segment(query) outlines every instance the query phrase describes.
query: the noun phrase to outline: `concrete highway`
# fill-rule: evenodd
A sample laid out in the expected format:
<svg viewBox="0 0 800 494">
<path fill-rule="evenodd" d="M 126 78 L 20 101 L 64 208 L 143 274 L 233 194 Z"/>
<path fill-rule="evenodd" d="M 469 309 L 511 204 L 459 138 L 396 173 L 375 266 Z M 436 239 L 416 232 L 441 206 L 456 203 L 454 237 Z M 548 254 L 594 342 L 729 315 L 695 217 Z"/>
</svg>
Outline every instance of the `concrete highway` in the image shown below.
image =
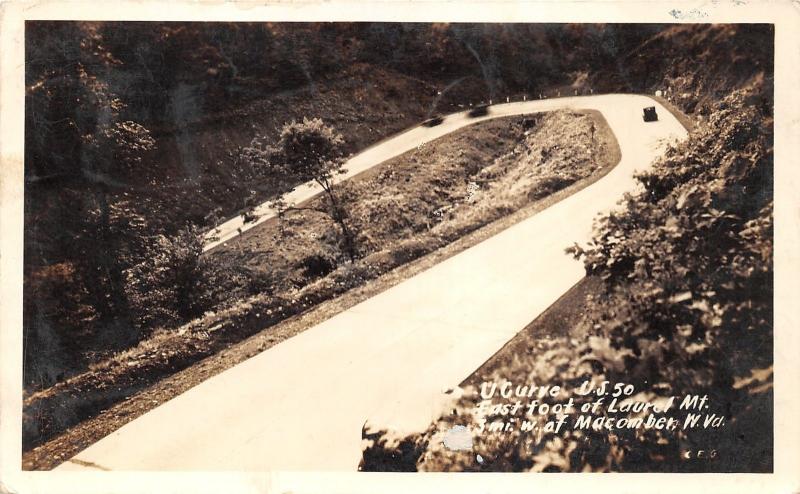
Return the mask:
<svg viewBox="0 0 800 494">
<path fill-rule="evenodd" d="M 589 240 L 594 216 L 612 208 L 625 192 L 635 189 L 634 171 L 647 169 L 664 151 L 667 141 L 686 138 L 686 131 L 668 111 L 651 98 L 637 95 L 598 95 L 492 105 L 489 115 L 474 119 L 462 114 L 448 115 L 442 124 L 433 128 L 417 127 L 366 150 L 348 161 L 346 178 L 447 133 L 484 119 L 565 108 L 598 110 L 604 115 L 619 143 L 622 154 L 620 163 L 602 179 L 535 215 L 348 310 L 217 375 L 119 429 L 60 466 L 58 470 L 96 468 L 118 470 L 356 470 L 361 454 L 361 429 L 366 420 L 408 431 L 424 429 L 439 412 L 443 390 L 457 385 L 585 275 L 582 264 L 564 253 L 566 247 Z M 235 237 L 242 225 L 234 220 L 221 226 L 221 243 Z M 294 191 L 290 199 L 298 203 L 318 192 L 303 185 Z M 656 106 L 660 120 L 656 122 L 642 122 L 642 107 Z M 270 217 L 264 205 L 260 222 Z"/>
</svg>

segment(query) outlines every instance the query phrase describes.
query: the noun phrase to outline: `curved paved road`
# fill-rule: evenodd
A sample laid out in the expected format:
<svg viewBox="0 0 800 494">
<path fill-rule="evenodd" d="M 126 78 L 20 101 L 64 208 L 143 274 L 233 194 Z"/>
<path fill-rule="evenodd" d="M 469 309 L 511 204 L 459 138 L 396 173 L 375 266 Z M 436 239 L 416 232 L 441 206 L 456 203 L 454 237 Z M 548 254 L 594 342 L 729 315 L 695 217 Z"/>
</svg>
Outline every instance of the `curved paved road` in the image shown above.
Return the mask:
<svg viewBox="0 0 800 494">
<path fill-rule="evenodd" d="M 489 114 L 479 117 L 468 117 L 468 111 L 448 115 L 442 124 L 434 127 L 418 126 L 380 142 L 355 155 L 346 162 L 344 166 L 346 173 L 335 177 L 335 183 L 348 179 L 369 169 L 426 143 L 469 125 L 494 118 L 534 113 L 562 108 L 593 108 L 607 98 L 632 97 L 628 95 L 608 95 L 604 96 L 569 97 L 491 105 Z M 213 249 L 275 216 L 276 212 L 269 206 L 269 202 L 264 202 L 256 207 L 254 211 L 258 217 L 256 221 L 245 223 L 241 215 L 236 216 L 222 223 L 216 228 L 206 234 L 205 252 Z M 323 192 L 317 183 L 309 182 L 297 187 L 285 197 L 289 204 L 299 204 Z M 644 106 L 656 104 L 649 100 L 637 105 Z M 641 107 L 636 110 L 641 113 Z"/>
<path fill-rule="evenodd" d="M 408 430 L 424 428 L 437 414 L 443 389 L 457 385 L 584 275 L 582 265 L 564 253 L 564 247 L 589 240 L 594 216 L 613 207 L 624 192 L 635 188 L 634 171 L 645 169 L 664 151 L 666 139 L 685 139 L 686 131 L 669 112 L 648 97 L 632 95 L 602 95 L 496 105 L 488 118 L 566 108 L 600 110 L 610 125 L 622 150 L 621 162 L 604 178 L 532 217 L 342 313 L 210 379 L 119 429 L 60 466 L 59 470 L 80 469 L 92 464 L 104 469 L 143 470 L 355 470 L 360 459 L 361 428 L 366 419 Z M 460 114 L 449 116 L 440 127 L 412 129 L 353 158 L 348 165 L 351 174 L 475 121 Z M 643 123 L 641 108 L 653 105 L 659 110 L 660 122 Z"/>
</svg>

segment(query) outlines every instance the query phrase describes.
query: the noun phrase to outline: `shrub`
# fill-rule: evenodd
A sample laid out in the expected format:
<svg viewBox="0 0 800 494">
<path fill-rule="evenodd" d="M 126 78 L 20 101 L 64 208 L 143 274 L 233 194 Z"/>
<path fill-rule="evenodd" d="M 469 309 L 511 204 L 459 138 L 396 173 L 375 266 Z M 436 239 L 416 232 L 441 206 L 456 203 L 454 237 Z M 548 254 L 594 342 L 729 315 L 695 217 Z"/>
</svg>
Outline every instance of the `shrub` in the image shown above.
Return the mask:
<svg viewBox="0 0 800 494">
<path fill-rule="evenodd" d="M 203 266 L 200 258 L 203 246 L 203 234 L 194 227 L 188 227 L 174 236 L 158 235 L 151 239 L 150 256 L 126 271 L 126 288 L 129 304 L 140 329 L 151 329 L 157 326 L 170 324 L 202 314 L 205 300 L 203 296 L 204 282 Z"/>
<path fill-rule="evenodd" d="M 322 277 L 333 271 L 336 267 L 335 260 L 329 256 L 319 253 L 315 253 L 305 257 L 300 261 L 299 266 L 303 271 L 304 276 L 309 279 L 312 279 Z"/>
</svg>

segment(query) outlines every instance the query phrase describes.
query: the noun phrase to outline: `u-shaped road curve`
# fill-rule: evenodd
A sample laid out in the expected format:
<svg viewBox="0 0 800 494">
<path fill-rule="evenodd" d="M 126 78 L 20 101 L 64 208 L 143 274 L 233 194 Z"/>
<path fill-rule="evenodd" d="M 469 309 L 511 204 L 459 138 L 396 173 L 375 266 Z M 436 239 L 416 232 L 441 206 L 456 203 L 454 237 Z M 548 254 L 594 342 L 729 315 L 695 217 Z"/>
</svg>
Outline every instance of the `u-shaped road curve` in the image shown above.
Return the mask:
<svg viewBox="0 0 800 494">
<path fill-rule="evenodd" d="M 588 242 L 596 214 L 612 209 L 625 192 L 635 189 L 634 172 L 647 169 L 665 150 L 668 141 L 684 139 L 687 133 L 678 121 L 657 102 L 644 96 L 615 94 L 517 102 L 492 106 L 490 115 L 471 119 L 464 113 L 449 115 L 440 126 L 414 128 L 364 151 L 347 162 L 347 177 L 462 127 L 486 119 L 565 108 L 598 110 L 603 114 L 619 143 L 622 160 L 603 178 L 537 214 L 407 280 L 215 376 L 131 422 L 59 466 L 57 470 L 96 468 L 119 470 L 355 470 L 361 457 L 361 429 L 366 420 L 407 430 L 424 429 L 438 413 L 442 390 L 457 385 L 585 275 L 582 264 L 563 252 L 568 245 Z M 294 191 L 291 201 L 300 202 L 318 192 L 303 185 Z M 644 106 L 656 106 L 660 121 L 644 123 L 641 114 Z M 238 234 L 236 220 L 222 225 L 222 242 Z"/>
</svg>

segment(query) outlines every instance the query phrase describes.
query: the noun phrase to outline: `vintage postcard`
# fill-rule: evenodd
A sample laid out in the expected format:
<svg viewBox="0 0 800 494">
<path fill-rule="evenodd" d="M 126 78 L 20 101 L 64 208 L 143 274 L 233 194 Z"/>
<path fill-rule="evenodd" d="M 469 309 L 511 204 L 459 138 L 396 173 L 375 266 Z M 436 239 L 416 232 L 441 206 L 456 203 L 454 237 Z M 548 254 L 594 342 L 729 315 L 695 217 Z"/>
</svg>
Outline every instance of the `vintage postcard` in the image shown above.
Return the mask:
<svg viewBox="0 0 800 494">
<path fill-rule="evenodd" d="M 0 86 L 2 349 L 0 493 L 157 492 L 404 492 L 414 490 L 485 492 L 555 488 L 630 491 L 798 492 L 797 324 L 798 236 L 798 7 L 796 2 L 194 2 L 11 2 L 2 5 L 2 82 Z"/>
</svg>

